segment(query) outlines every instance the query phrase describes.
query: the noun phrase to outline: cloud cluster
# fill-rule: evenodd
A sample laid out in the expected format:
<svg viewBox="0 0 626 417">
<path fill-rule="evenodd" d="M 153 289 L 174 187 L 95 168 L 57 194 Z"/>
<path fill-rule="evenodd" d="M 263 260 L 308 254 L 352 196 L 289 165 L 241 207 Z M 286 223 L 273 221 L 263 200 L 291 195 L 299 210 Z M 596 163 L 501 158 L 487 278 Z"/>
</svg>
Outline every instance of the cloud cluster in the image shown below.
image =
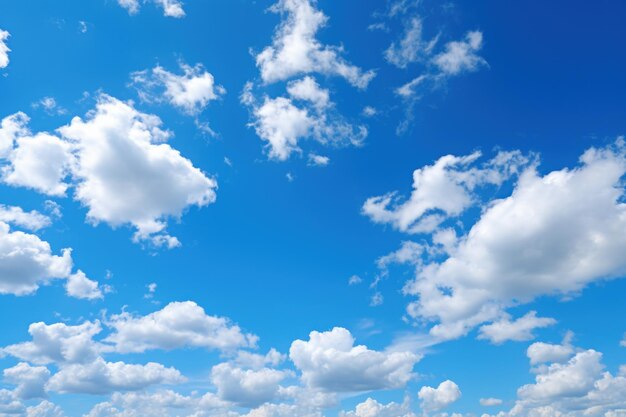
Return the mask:
<svg viewBox="0 0 626 417">
<path fill-rule="evenodd" d="M 149 1 L 156 4 L 163 9 L 164 16 L 177 18 L 181 18 L 185 16 L 185 12 L 183 8 L 183 3 L 179 0 L 143 0 L 144 4 Z M 140 9 L 141 5 L 141 0 L 117 0 L 119 5 L 127 10 L 129 14 L 133 15 L 138 13 Z"/>
<path fill-rule="evenodd" d="M 9 58 L 8 53 L 11 51 L 6 44 L 6 40 L 10 37 L 10 32 L 0 29 L 0 69 L 8 66 L 9 62 Z"/>
</svg>

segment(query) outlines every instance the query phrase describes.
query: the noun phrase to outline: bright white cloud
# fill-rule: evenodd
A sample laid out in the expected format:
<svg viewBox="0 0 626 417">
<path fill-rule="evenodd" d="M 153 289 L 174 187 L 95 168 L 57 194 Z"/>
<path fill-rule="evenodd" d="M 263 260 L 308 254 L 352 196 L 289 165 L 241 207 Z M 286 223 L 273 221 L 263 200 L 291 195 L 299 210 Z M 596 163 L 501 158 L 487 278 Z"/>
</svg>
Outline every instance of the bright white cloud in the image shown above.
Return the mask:
<svg viewBox="0 0 626 417">
<path fill-rule="evenodd" d="M 222 400 L 234 403 L 240 406 L 247 407 L 255 407 L 274 399 L 279 391 L 279 383 L 288 376 L 288 372 L 278 370 L 269 368 L 253 369 L 243 369 L 232 364 L 228 363 L 222 363 L 213 367 L 211 371 L 211 379 L 213 383 L 217 388 L 217 394 Z"/>
<path fill-rule="evenodd" d="M 50 115 L 60 115 L 68 113 L 66 109 L 58 105 L 55 98 L 47 96 L 32 104 L 32 107 L 36 109 L 41 107 L 44 111 Z M 84 22 L 80 22 L 81 26 L 86 24 Z M 85 30 L 86 32 L 86 26 L 84 26 Z"/>
<path fill-rule="evenodd" d="M 117 391 L 133 391 L 143 389 L 149 386 L 159 384 L 178 384 L 187 380 L 174 368 L 168 368 L 158 363 L 150 362 L 144 365 L 132 364 L 121 362 L 107 362 L 98 357 L 95 361 L 85 364 L 73 364 L 64 366 L 55 374 L 51 377 L 46 386 L 47 390 L 64 393 L 107 394 Z"/>
<path fill-rule="evenodd" d="M 168 144 L 163 143 L 171 134 L 160 129 L 161 121 L 158 117 L 141 113 L 128 104 L 111 97 L 102 95 L 99 99 L 95 110 L 89 113 L 86 121 L 76 116 L 69 125 L 62 127 L 58 130 L 76 149 L 77 166 L 74 171 L 76 183 L 75 198 L 88 208 L 88 219 L 94 223 L 105 222 L 114 227 L 129 223 L 137 228 L 135 240 L 148 240 L 158 246 L 173 247 L 179 245 L 178 240 L 164 232 L 167 216 L 180 217 L 186 208 L 193 205 L 201 207 L 215 202 L 217 184 L 215 180 L 208 177 Z"/>
<path fill-rule="evenodd" d="M 202 112 L 210 102 L 218 99 L 227 92 L 222 86 L 216 84 L 213 75 L 205 70 L 200 63 L 193 67 L 181 62 L 180 67 L 184 74 L 178 75 L 168 71 L 158 65 L 154 69 L 135 72 L 131 75 L 132 83 L 137 89 L 139 95 L 144 101 L 155 102 L 166 101 L 175 107 L 190 115 L 196 115 Z"/>
<path fill-rule="evenodd" d="M 12 206 L 8 206 L 0 204 L 0 221 L 9 224 L 33 231 L 37 231 L 50 225 L 51 221 L 50 217 L 42 214 L 37 211 L 33 210 L 29 212 L 24 211 L 21 207 Z"/>
<path fill-rule="evenodd" d="M 485 406 L 497 406 L 502 404 L 503 402 L 502 400 L 498 398 L 494 398 L 490 397 L 491 398 L 481 398 L 479 401 L 480 405 Z"/>
<path fill-rule="evenodd" d="M 36 405 L 27 407 L 25 417 L 65 417 L 65 413 L 63 411 L 59 406 L 48 401 L 45 400 Z"/>
<path fill-rule="evenodd" d="M 331 392 L 357 392 L 381 389 L 401 388 L 412 378 L 414 365 L 420 360 L 420 356 L 410 352 L 386 352 L 371 350 L 362 345 L 354 345 L 355 340 L 348 330 L 337 327 L 330 331 L 320 333 L 316 331 L 311 332 L 308 341 L 297 340 L 292 343 L 289 355 L 294 364 L 302 373 L 302 380 L 307 386 Z"/>
<path fill-rule="evenodd" d="M 321 88 L 310 76 L 288 85 L 289 97 L 282 97 L 272 98 L 265 96 L 262 103 L 258 104 L 252 93 L 252 85 L 248 84 L 242 96 L 242 102 L 251 107 L 254 120 L 251 124 L 260 138 L 267 142 L 268 155 L 270 159 L 285 161 L 294 153 L 298 153 L 302 151 L 299 145 L 300 140 L 312 139 L 323 145 L 341 146 L 350 145 L 359 146 L 367 135 L 367 129 L 363 126 L 354 126 L 349 123 L 333 109 L 333 103 L 328 100 L 329 94 L 328 90 Z"/>
<path fill-rule="evenodd" d="M 34 293 L 42 285 L 46 284 L 55 279 L 64 279 L 70 277 L 73 264 L 71 256 L 71 249 L 63 249 L 60 255 L 54 255 L 49 243 L 32 234 L 25 233 L 20 231 L 11 231 L 8 225 L 0 221 L 0 294 L 12 294 L 20 296 Z"/>
<path fill-rule="evenodd" d="M 271 83 L 307 73 L 318 73 L 341 76 L 353 85 L 359 88 L 365 88 L 376 74 L 372 71 L 364 72 L 341 57 L 342 49 L 321 44 L 316 38 L 316 33 L 327 23 L 327 17 L 320 11 L 315 8 L 315 0 L 279 0 L 270 10 L 283 16 L 283 21 L 277 29 L 271 46 L 266 47 L 256 58 L 256 62 L 261 72 L 261 77 L 265 83 Z"/>
<path fill-rule="evenodd" d="M 480 327 L 479 339 L 486 339 L 495 344 L 501 344 L 507 341 L 527 341 L 535 338 L 533 330 L 550 326 L 556 324 L 556 320 L 551 318 L 537 317 L 536 312 L 532 311 L 517 319 L 512 321 L 510 316 L 506 314 L 499 320 L 489 324 Z"/>
<path fill-rule="evenodd" d="M 69 276 L 66 282 L 66 290 L 68 295 L 75 298 L 92 300 L 97 299 L 103 299 L 103 294 L 97 282 L 89 279 L 83 272 L 79 270 L 76 273 Z"/>
<path fill-rule="evenodd" d="M 417 169 L 413 173 L 413 191 L 409 199 L 401 203 L 397 202 L 396 193 L 388 193 L 384 195 L 370 198 L 363 205 L 362 212 L 377 223 L 388 223 L 398 230 L 409 233 L 421 233 L 432 232 L 448 217 L 456 217 L 475 202 L 474 190 L 483 185 L 499 185 L 519 172 L 530 163 L 530 159 L 517 151 L 512 152 L 500 152 L 495 158 L 478 167 L 476 162 L 481 155 L 480 151 L 461 157 L 449 155 L 440 158 L 434 164 Z"/>
<path fill-rule="evenodd" d="M 442 409 L 457 401 L 461 396 L 461 392 L 457 384 L 450 380 L 447 380 L 439 384 L 437 388 L 426 386 L 422 387 L 418 393 L 418 397 L 421 402 L 421 406 L 424 411 L 437 411 Z"/>
<path fill-rule="evenodd" d="M 99 350 L 98 344 L 93 341 L 93 337 L 102 331 L 99 321 L 91 322 L 87 321 L 80 325 L 73 326 L 60 323 L 48 325 L 42 322 L 33 323 L 29 327 L 28 331 L 33 340 L 8 346 L 0 350 L 1 354 L 8 354 L 21 360 L 40 365 L 93 362 L 97 357 Z"/>
<path fill-rule="evenodd" d="M 418 268 L 417 276 L 405 286 L 404 293 L 419 296 L 418 300 L 409 305 L 408 312 L 414 317 L 430 319 L 438 323 L 430 330 L 432 335 L 441 338 L 459 337 L 478 324 L 499 319 L 504 308 L 529 301 L 541 295 L 572 294 L 594 281 L 619 277 L 626 273 L 626 261 L 622 255 L 626 249 L 626 236 L 619 231 L 626 229 L 626 206 L 621 201 L 624 189 L 620 179 L 626 172 L 626 149 L 621 139 L 615 145 L 601 149 L 592 148 L 583 154 L 580 167 L 564 169 L 541 176 L 533 166 L 524 171 L 509 197 L 491 202 L 467 234 L 461 237 L 446 260 L 429 262 Z M 411 230 L 413 219 L 425 210 L 408 211 L 405 207 L 414 207 L 406 203 L 395 211 L 386 210 L 387 200 L 375 205 L 384 209 L 376 211 L 379 221 L 393 222 L 403 229 Z M 450 188 L 447 194 L 450 201 L 434 204 L 447 213 L 455 213 L 466 206 L 468 199 L 466 191 Z M 397 215 L 409 212 L 406 217 Z M 419 181 L 423 174 L 419 171 Z"/>
<path fill-rule="evenodd" d="M 314 154 L 312 153 L 310 154 L 309 155 L 309 160 L 308 164 L 312 166 L 327 166 L 330 162 L 330 158 L 326 156 Z"/>
<path fill-rule="evenodd" d="M 9 63 L 9 57 L 7 53 L 11 51 L 7 46 L 6 42 L 10 35 L 11 34 L 7 31 L 0 29 L 0 68 L 6 68 Z"/>
<path fill-rule="evenodd" d="M 159 349 L 170 350 L 185 347 L 196 347 L 226 351 L 232 351 L 242 347 L 255 347 L 257 336 L 243 333 L 239 327 L 231 323 L 227 318 L 207 315 L 202 307 L 191 301 L 186 302 L 174 302 L 169 304 L 161 310 L 144 316 L 135 316 L 127 312 L 111 316 L 106 324 L 115 331 L 104 340 L 113 345 L 115 350 L 120 353 L 141 352 L 153 349 Z"/>
<path fill-rule="evenodd" d="M 410 410 L 410 405 L 407 397 L 402 404 L 393 402 L 386 404 L 382 404 L 371 398 L 367 398 L 364 402 L 357 404 L 354 410 L 340 412 L 340 417 L 417 417 L 417 415 Z"/>
<path fill-rule="evenodd" d="M 565 361 L 574 354 L 574 349 L 571 344 L 571 340 L 574 335 L 569 331 L 561 344 L 552 344 L 541 342 L 537 342 L 530 345 L 527 350 L 527 354 L 531 365 L 536 365 L 544 363 L 552 362 L 552 363 L 556 362 L 560 363 Z"/>
</svg>

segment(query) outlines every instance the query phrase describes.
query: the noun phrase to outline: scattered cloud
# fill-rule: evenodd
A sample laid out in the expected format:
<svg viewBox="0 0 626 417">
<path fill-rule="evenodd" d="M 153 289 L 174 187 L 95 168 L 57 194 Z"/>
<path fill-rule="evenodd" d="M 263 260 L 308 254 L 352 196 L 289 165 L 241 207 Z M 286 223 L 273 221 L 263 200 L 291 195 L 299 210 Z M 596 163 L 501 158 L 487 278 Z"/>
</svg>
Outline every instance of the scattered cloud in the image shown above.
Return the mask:
<svg viewBox="0 0 626 417">
<path fill-rule="evenodd" d="M 418 397 L 421 402 L 421 408 L 425 411 L 437 411 L 442 409 L 457 401 L 461 396 L 461 392 L 457 384 L 450 380 L 446 380 L 438 385 L 438 387 L 434 388 L 429 386 L 425 386 L 420 389 L 418 393 Z"/>
<path fill-rule="evenodd" d="M 8 67 L 9 62 L 9 58 L 8 54 L 11 50 L 8 47 L 6 43 L 7 40 L 10 36 L 10 32 L 0 29 L 0 69 Z"/>
<path fill-rule="evenodd" d="M 169 17 L 180 18 L 185 17 L 185 12 L 183 8 L 183 3 L 179 0 L 147 0 L 157 5 L 163 9 L 163 15 Z M 140 0 L 117 0 L 119 5 L 127 10 L 129 14 L 133 15 L 138 13 L 140 10 Z"/>
</svg>

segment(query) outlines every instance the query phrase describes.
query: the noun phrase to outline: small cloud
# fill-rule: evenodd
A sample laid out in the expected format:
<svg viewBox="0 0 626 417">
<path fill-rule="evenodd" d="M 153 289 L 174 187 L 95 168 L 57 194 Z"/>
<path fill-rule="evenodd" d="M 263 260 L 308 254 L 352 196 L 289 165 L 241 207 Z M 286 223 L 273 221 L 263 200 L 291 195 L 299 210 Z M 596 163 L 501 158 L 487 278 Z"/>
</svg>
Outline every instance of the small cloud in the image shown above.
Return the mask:
<svg viewBox="0 0 626 417">
<path fill-rule="evenodd" d="M 55 98 L 46 96 L 37 102 L 30 104 L 35 109 L 42 108 L 47 114 L 52 115 L 62 115 L 67 113 L 66 109 L 58 105 Z"/>
<path fill-rule="evenodd" d="M 372 117 L 378 114 L 378 113 L 377 109 L 371 106 L 365 106 L 362 111 L 362 115 L 365 117 Z"/>
<path fill-rule="evenodd" d="M 329 165 L 330 159 L 330 158 L 326 156 L 319 155 L 312 153 L 308 155 L 308 165 L 311 166 L 320 166 L 320 167 Z"/>
<path fill-rule="evenodd" d="M 383 304 L 384 300 L 384 299 L 383 295 L 379 292 L 376 292 L 371 298 L 370 302 L 370 306 L 375 307 Z"/>
<path fill-rule="evenodd" d="M 88 30 L 88 24 L 84 21 L 79 21 L 79 25 L 78 28 L 81 33 L 86 33 Z"/>
<path fill-rule="evenodd" d="M 362 283 L 362 279 L 357 275 L 353 275 L 349 278 L 348 283 L 350 285 L 357 285 L 361 283 Z"/>
<path fill-rule="evenodd" d="M 290 172 L 288 172 L 287 174 L 286 172 L 286 177 L 288 182 L 293 182 L 295 180 L 295 176 Z"/>
</svg>

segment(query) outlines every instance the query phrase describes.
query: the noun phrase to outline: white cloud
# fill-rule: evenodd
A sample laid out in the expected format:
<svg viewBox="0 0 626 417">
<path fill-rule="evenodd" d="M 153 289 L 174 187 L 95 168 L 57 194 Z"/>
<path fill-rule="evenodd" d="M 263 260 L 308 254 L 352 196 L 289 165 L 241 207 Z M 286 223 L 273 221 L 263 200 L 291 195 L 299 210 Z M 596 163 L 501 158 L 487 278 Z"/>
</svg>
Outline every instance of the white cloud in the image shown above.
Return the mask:
<svg viewBox="0 0 626 417">
<path fill-rule="evenodd" d="M 196 115 L 202 112 L 211 101 L 218 99 L 227 92 L 222 86 L 216 84 L 213 75 L 206 71 L 201 64 L 191 66 L 181 62 L 180 67 L 183 72 L 181 76 L 168 71 L 158 65 L 154 69 L 135 72 L 131 75 L 132 83 L 137 89 L 139 95 L 144 101 L 155 102 L 167 101 L 173 106 L 190 115 Z"/>
<path fill-rule="evenodd" d="M 55 98 L 47 96 L 37 102 L 33 103 L 32 107 L 36 109 L 40 107 L 47 113 L 50 115 L 62 115 L 67 113 L 66 109 L 58 105 Z M 86 33 L 86 26 L 84 22 L 80 22 L 82 27 L 84 25 L 85 31 Z"/>
<path fill-rule="evenodd" d="M 481 166 L 475 166 L 481 153 L 477 152 L 464 156 L 447 155 L 438 159 L 434 164 L 417 169 L 413 173 L 413 191 L 409 199 L 402 203 L 397 203 L 396 193 L 388 193 L 384 195 L 370 198 L 363 205 L 362 212 L 377 223 L 388 223 L 400 231 L 410 233 L 425 233 L 434 231 L 446 217 L 456 217 L 475 202 L 474 189 L 486 185 L 498 185 L 520 172 L 531 161 L 518 151 L 512 152 L 501 152 L 491 160 Z"/>
<path fill-rule="evenodd" d="M 475 71 L 482 66 L 487 65 L 486 61 L 481 57 L 476 54 L 482 47 L 483 39 L 483 34 L 479 31 L 471 31 L 466 34 L 465 40 L 459 41 L 448 42 L 444 51 L 433 58 L 433 62 L 439 69 L 441 75 L 448 76 L 457 75 L 463 72 L 468 72 Z"/>
<path fill-rule="evenodd" d="M 563 341 L 562 344 L 552 344 L 541 342 L 537 342 L 530 345 L 527 349 L 527 354 L 531 365 L 536 365 L 549 362 L 564 362 L 574 354 L 574 349 L 571 344 L 571 340 L 573 336 L 572 332 L 568 332 Z"/>
<path fill-rule="evenodd" d="M 164 16 L 172 17 L 177 18 L 181 18 L 185 16 L 185 12 L 183 8 L 183 3 L 179 0 L 149 0 L 151 1 L 159 6 L 163 9 Z M 119 5 L 128 10 L 129 14 L 135 14 L 139 12 L 140 8 L 140 4 L 139 0 L 117 0 Z"/>
<path fill-rule="evenodd" d="M 72 326 L 61 323 L 47 325 L 42 322 L 34 323 L 29 326 L 28 332 L 32 337 L 32 341 L 19 343 L 5 347 L 0 352 L 4 354 L 8 354 L 21 360 L 40 365 L 93 362 L 97 357 L 99 349 L 98 345 L 93 341 L 93 337 L 101 332 L 102 328 L 98 321 L 92 322 L 87 321 L 80 325 Z"/>
<path fill-rule="evenodd" d="M 288 89 L 289 97 L 282 97 L 272 98 L 265 96 L 262 103 L 258 104 L 252 92 L 252 84 L 247 85 L 242 96 L 242 102 L 251 107 L 254 120 L 251 124 L 255 129 L 257 134 L 262 140 L 267 141 L 268 155 L 270 159 L 285 161 L 295 152 L 302 152 L 298 142 L 305 139 L 312 139 L 323 145 L 332 145 L 337 146 L 352 145 L 359 146 L 367 135 L 367 129 L 362 125 L 354 126 L 349 123 L 333 109 L 334 104 L 327 99 L 329 95 L 328 90 L 321 88 L 310 76 L 300 80 L 289 84 Z M 301 107 L 293 103 L 299 100 Z"/>
<path fill-rule="evenodd" d="M 288 372 L 278 370 L 269 368 L 253 369 L 243 369 L 232 364 L 228 363 L 222 363 L 213 367 L 211 371 L 211 379 L 213 383 L 217 388 L 217 394 L 222 400 L 234 403 L 240 406 L 247 407 L 255 407 L 272 400 L 278 394 L 280 382 L 288 376 Z"/>
<path fill-rule="evenodd" d="M 140 417 L 144 416 L 157 417 L 171 417 L 170 410 L 177 415 L 182 411 L 199 405 L 200 401 L 196 398 L 185 396 L 170 390 L 159 390 L 153 393 L 138 392 L 114 393 L 108 402 L 97 403 L 85 417 Z"/>
<path fill-rule="evenodd" d="M 5 68 L 8 66 L 9 62 L 8 52 L 11 51 L 6 44 L 6 40 L 10 37 L 10 32 L 0 29 L 0 68 Z"/>
<path fill-rule="evenodd" d="M 310 152 L 309 157 L 309 165 L 314 166 L 327 166 L 330 162 L 330 158 L 326 156 L 318 155 Z"/>
<path fill-rule="evenodd" d="M 365 401 L 356 405 L 355 409 L 347 412 L 343 411 L 338 415 L 341 417 L 417 417 L 417 415 L 410 410 L 408 398 L 401 404 L 393 402 L 386 404 L 382 404 L 371 398 L 367 398 Z"/>
<path fill-rule="evenodd" d="M 501 399 L 497 398 L 481 398 L 479 401 L 481 406 L 497 406 L 502 404 L 503 402 Z"/>
<path fill-rule="evenodd" d="M 308 341 L 297 340 L 292 343 L 289 355 L 294 364 L 302 373 L 302 380 L 307 386 L 331 392 L 357 392 L 381 389 L 401 388 L 413 377 L 412 370 L 415 364 L 420 360 L 420 356 L 410 352 L 384 352 L 371 350 L 362 345 L 353 346 L 355 341 L 349 330 L 337 327 L 331 331 L 321 332 L 314 331 L 310 333 Z"/>
<path fill-rule="evenodd" d="M 91 300 L 103 298 L 103 294 L 99 287 L 98 282 L 89 279 L 83 272 L 79 270 L 76 273 L 69 276 L 66 282 L 66 291 L 69 296 L 81 299 L 87 299 Z"/>
<path fill-rule="evenodd" d="M 361 283 L 362 283 L 362 278 L 361 278 L 357 275 L 352 275 L 348 280 L 348 284 L 351 285 L 357 285 Z"/>
<path fill-rule="evenodd" d="M 233 325 L 227 318 L 207 315 L 202 307 L 191 301 L 170 303 L 161 310 L 144 316 L 135 316 L 127 312 L 111 316 L 106 324 L 115 331 L 104 340 L 113 345 L 116 351 L 121 353 L 142 352 L 152 349 L 161 349 L 170 350 L 185 347 L 197 347 L 230 351 L 243 347 L 255 347 L 257 336 L 243 333 L 238 325 Z"/>
<path fill-rule="evenodd" d="M 64 417 L 65 413 L 63 411 L 59 406 L 48 401 L 44 400 L 37 405 L 27 407 L 25 417 Z"/>
<path fill-rule="evenodd" d="M 422 387 L 418 393 L 418 397 L 421 402 L 421 406 L 424 411 L 437 411 L 442 409 L 457 401 L 461 396 L 461 392 L 457 384 L 450 380 L 447 380 L 439 384 L 437 388 L 426 386 Z"/>
<path fill-rule="evenodd" d="M 535 310 L 530 312 L 515 320 L 511 321 L 510 315 L 506 314 L 499 320 L 489 324 L 480 327 L 479 339 L 486 339 L 495 344 L 501 344 L 507 341 L 527 341 L 535 338 L 533 331 L 534 329 L 546 327 L 556 324 L 556 320 L 552 318 L 537 317 Z"/>
<path fill-rule="evenodd" d="M 378 110 L 375 108 L 371 106 L 365 106 L 362 111 L 362 115 L 369 118 L 369 117 L 373 117 L 377 115 L 378 114 Z"/>
<path fill-rule="evenodd" d="M 0 158 L 5 158 L 9 155 L 13 148 L 15 140 L 19 137 L 26 136 L 29 132 L 27 127 L 29 120 L 28 116 L 24 112 L 19 112 L 2 119 L 0 123 Z"/>
<path fill-rule="evenodd" d="M 626 271 L 626 261 L 622 255 L 626 249 L 626 235 L 618 232 L 626 228 L 626 206 L 620 201 L 624 191 L 620 179 L 626 172 L 625 146 L 619 139 L 616 145 L 601 149 L 591 149 L 584 153 L 579 167 L 554 171 L 543 177 L 532 166 L 522 174 L 509 197 L 490 202 L 466 235 L 462 236 L 450 255 L 445 260 L 428 262 L 418 268 L 416 278 L 405 285 L 404 293 L 419 296 L 418 300 L 409 305 L 408 312 L 413 316 L 438 322 L 431 330 L 432 335 L 441 338 L 457 338 L 478 324 L 499 319 L 504 308 L 530 301 L 541 295 L 570 295 L 580 291 L 590 282 L 622 276 Z M 410 211 L 401 206 L 403 210 L 388 211 L 388 200 L 377 203 L 384 209 L 377 212 L 379 221 L 395 222 L 401 228 L 410 230 L 416 215 L 423 213 L 423 209 Z M 450 188 L 447 197 L 456 203 L 446 201 L 431 206 L 445 206 L 445 213 L 456 213 L 465 206 L 468 199 L 466 191 Z"/>
<path fill-rule="evenodd" d="M 24 211 L 21 207 L 12 206 L 8 206 L 0 204 L 0 221 L 9 224 L 33 231 L 36 231 L 49 226 L 51 223 L 50 217 L 42 214 L 37 211 L 33 210 L 29 212 Z"/>
<path fill-rule="evenodd" d="M 17 231 L 10 231 L 9 225 L 0 221 L 0 294 L 12 294 L 20 296 L 32 294 L 42 285 L 46 284 L 55 279 L 64 279 L 70 277 L 73 264 L 71 256 L 71 249 L 63 249 L 60 255 L 54 255 L 48 242 L 42 240 L 35 235 Z"/>
<path fill-rule="evenodd" d="M 51 377 L 46 386 L 48 390 L 63 393 L 108 394 L 115 391 L 131 391 L 143 389 L 149 386 L 159 384 L 178 384 L 187 380 L 174 368 L 168 368 L 158 363 L 150 362 L 144 365 L 132 364 L 127 364 L 123 362 L 107 362 L 98 357 L 95 361 L 87 364 L 72 364 L 64 366 L 55 374 Z"/>
<path fill-rule="evenodd" d="M 280 0 L 269 10 L 283 15 L 284 19 L 276 31 L 272 45 L 265 48 L 256 58 L 257 65 L 260 69 L 262 78 L 265 83 L 272 83 L 303 74 L 315 72 L 330 75 L 337 75 L 344 78 L 353 85 L 365 89 L 375 75 L 373 71 L 364 72 L 359 68 L 350 64 L 340 56 L 342 49 L 321 44 L 316 38 L 317 31 L 327 23 L 327 17 L 314 7 L 315 3 L 308 0 Z"/>
<path fill-rule="evenodd" d="M 164 232 L 167 216 L 179 217 L 186 208 L 192 205 L 201 207 L 215 202 L 217 182 L 207 176 L 176 150 L 164 143 L 171 134 L 160 129 L 161 121 L 158 117 L 138 112 L 131 105 L 102 94 L 99 99 L 95 110 L 89 113 L 86 122 L 76 116 L 70 124 L 59 129 L 64 138 L 71 142 L 76 149 L 77 165 L 74 174 L 76 182 L 75 198 L 88 208 L 88 219 L 94 223 L 105 222 L 114 227 L 129 223 L 137 228 L 135 240 L 147 240 L 158 246 L 173 247 L 179 245 L 178 240 Z"/>
<path fill-rule="evenodd" d="M 21 399 L 26 400 L 36 398 L 44 398 L 46 395 L 44 387 L 50 376 L 50 372 L 46 367 L 40 366 L 33 367 L 21 361 L 20 363 L 10 368 L 5 369 L 3 372 L 4 380 L 17 386 L 14 391 L 15 395 Z"/>
<path fill-rule="evenodd" d="M 413 17 L 408 21 L 402 38 L 398 43 L 393 42 L 385 52 L 385 57 L 388 62 L 400 68 L 406 68 L 408 64 L 420 61 L 425 59 L 431 54 L 433 49 L 438 41 L 438 36 L 429 41 L 425 41 L 422 34 L 423 30 L 422 20 L 418 17 Z"/>
</svg>

